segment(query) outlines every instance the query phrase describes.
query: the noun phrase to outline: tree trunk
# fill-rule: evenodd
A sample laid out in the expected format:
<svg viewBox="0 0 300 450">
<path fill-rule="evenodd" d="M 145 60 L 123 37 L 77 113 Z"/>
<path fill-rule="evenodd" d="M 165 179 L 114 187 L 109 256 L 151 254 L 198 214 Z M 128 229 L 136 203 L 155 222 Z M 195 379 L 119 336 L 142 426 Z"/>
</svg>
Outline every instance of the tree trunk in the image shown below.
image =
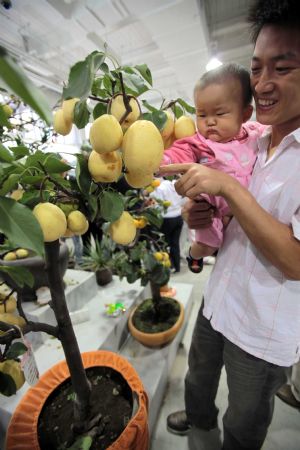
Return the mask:
<svg viewBox="0 0 300 450">
<path fill-rule="evenodd" d="M 51 306 L 54 312 L 57 321 L 59 332 L 59 337 L 64 351 L 67 364 L 69 368 L 73 388 L 76 398 L 74 405 L 75 426 L 78 431 L 83 428 L 88 415 L 89 405 L 89 401 L 91 390 L 90 384 L 87 378 L 82 361 L 80 352 L 76 337 L 74 332 L 66 302 L 62 277 L 59 272 L 59 240 L 53 242 L 45 243 L 46 257 L 46 265 L 49 283 L 49 287 L 51 294 Z"/>
<path fill-rule="evenodd" d="M 160 287 L 159 285 L 154 283 L 151 281 L 150 280 L 150 285 L 152 298 L 155 311 L 157 318 L 159 315 L 159 307 L 161 298 L 160 291 Z"/>
</svg>

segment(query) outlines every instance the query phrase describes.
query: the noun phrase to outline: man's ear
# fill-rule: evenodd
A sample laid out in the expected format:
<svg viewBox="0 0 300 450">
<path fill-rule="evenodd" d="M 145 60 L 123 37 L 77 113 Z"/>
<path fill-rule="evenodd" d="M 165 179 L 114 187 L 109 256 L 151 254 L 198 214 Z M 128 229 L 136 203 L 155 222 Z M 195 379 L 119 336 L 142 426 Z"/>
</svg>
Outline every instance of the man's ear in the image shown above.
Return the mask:
<svg viewBox="0 0 300 450">
<path fill-rule="evenodd" d="M 243 123 L 247 122 L 251 118 L 253 111 L 253 107 L 251 104 L 249 105 L 245 108 L 244 107 L 243 114 Z"/>
</svg>

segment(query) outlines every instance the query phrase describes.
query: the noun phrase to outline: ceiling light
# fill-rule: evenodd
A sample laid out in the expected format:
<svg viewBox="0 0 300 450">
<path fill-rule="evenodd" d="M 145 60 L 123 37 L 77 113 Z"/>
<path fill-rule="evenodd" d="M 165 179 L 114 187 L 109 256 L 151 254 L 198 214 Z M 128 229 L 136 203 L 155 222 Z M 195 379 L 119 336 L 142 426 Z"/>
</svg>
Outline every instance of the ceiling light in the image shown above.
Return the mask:
<svg viewBox="0 0 300 450">
<path fill-rule="evenodd" d="M 214 57 L 212 57 L 209 61 L 206 66 L 206 71 L 209 71 L 214 69 L 222 65 L 223 64 L 218 58 Z"/>
</svg>

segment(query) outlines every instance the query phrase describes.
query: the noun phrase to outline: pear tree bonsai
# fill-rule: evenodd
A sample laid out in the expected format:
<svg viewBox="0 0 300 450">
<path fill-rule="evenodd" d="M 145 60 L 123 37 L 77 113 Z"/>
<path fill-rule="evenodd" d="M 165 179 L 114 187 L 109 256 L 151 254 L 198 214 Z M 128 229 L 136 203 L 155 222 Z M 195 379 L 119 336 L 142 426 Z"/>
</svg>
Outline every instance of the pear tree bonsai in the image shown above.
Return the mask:
<svg viewBox="0 0 300 450">
<path fill-rule="evenodd" d="M 85 233 L 89 221 L 100 225 L 107 224 L 107 233 L 119 247 L 119 259 L 129 244 L 130 253 L 140 256 L 147 246 L 140 239 L 136 240 L 137 228 L 136 219 L 127 210 L 130 195 L 120 193 L 115 183 L 123 177 L 133 189 L 143 188 L 152 181 L 154 172 L 158 169 L 164 147 L 169 145 L 174 136 L 173 132 L 175 120 L 187 112 L 192 114 L 195 110 L 182 99 L 167 101 L 163 98 L 159 108 L 152 106 L 145 100 L 141 100 L 144 93 L 152 88 L 152 75 L 146 64 L 132 66 L 121 66 L 103 50 L 92 53 L 71 68 L 68 81 L 63 88 L 61 106 L 56 112 L 54 118 L 54 131 L 66 136 L 74 125 L 81 129 L 91 122 L 90 141 L 93 149 L 88 159 L 81 153 L 76 154 L 75 179 L 65 179 L 61 174 L 70 170 L 71 166 L 62 160 L 61 156 L 45 151 L 42 138 L 39 146 L 32 146 L 24 141 L 22 134 L 11 126 L 9 104 L 0 105 L 0 231 L 9 241 L 12 246 L 27 249 L 45 257 L 51 296 L 51 305 L 58 324 L 36 323 L 28 320 L 23 310 L 21 300 L 17 300 L 17 314 L 12 321 L 6 309 L 12 293 L 8 291 L 0 300 L 5 310 L 0 319 L 0 382 L 1 392 L 6 395 L 13 395 L 23 382 L 20 376 L 16 376 L 11 363 L 8 371 L 2 367 L 8 361 L 17 362 L 17 357 L 25 350 L 19 342 L 13 342 L 23 334 L 41 331 L 58 338 L 61 342 L 70 374 L 74 395 L 73 439 L 68 448 L 81 436 L 88 434 L 93 430 L 93 436 L 97 435 L 98 421 L 89 415 L 89 407 L 93 389 L 84 369 L 78 345 L 67 307 L 62 279 L 58 272 L 59 239 L 64 236 Z M 2 91 L 7 99 L 12 94 L 35 111 L 44 124 L 45 135 L 52 123 L 52 114 L 43 96 L 29 80 L 4 48 L 0 48 L 0 79 Z M 155 257 L 144 252 L 142 282 L 148 280 L 148 267 L 152 267 L 152 276 L 157 269 L 157 277 L 163 285 L 168 279 L 167 267 L 156 269 Z M 26 270 L 2 265 L 0 271 L 7 272 L 19 284 L 32 283 L 32 279 Z M 149 142 L 149 148 L 145 151 L 134 143 L 136 138 L 141 142 L 145 128 Z M 146 212 L 148 224 L 157 223 L 157 215 Z M 10 196 L 11 191 L 22 190 L 22 195 L 17 199 Z M 62 205 L 69 206 L 67 215 Z M 126 274 L 128 281 L 134 276 Z"/>
</svg>

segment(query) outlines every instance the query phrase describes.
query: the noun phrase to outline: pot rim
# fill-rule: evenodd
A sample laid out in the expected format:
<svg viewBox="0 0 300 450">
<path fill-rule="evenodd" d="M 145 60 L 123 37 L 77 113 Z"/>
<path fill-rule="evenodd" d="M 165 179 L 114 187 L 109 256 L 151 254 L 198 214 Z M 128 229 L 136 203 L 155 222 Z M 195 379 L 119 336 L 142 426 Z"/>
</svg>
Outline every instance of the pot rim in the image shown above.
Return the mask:
<svg viewBox="0 0 300 450">
<path fill-rule="evenodd" d="M 164 340 L 164 338 L 168 336 L 173 334 L 177 330 L 178 332 L 181 327 L 183 323 L 184 319 L 184 307 L 182 303 L 176 299 L 172 298 L 172 300 L 175 300 L 180 306 L 180 313 L 177 320 L 174 325 L 170 328 L 164 331 L 156 333 L 149 333 L 143 332 L 137 329 L 133 323 L 133 316 L 136 310 L 140 304 L 135 306 L 132 310 L 129 316 L 128 321 L 128 326 L 131 333 L 133 329 L 134 331 L 135 336 L 136 334 L 138 340 L 141 339 L 141 342 L 151 336 L 160 339 Z M 168 341 L 164 342 L 167 343 Z"/>
</svg>

